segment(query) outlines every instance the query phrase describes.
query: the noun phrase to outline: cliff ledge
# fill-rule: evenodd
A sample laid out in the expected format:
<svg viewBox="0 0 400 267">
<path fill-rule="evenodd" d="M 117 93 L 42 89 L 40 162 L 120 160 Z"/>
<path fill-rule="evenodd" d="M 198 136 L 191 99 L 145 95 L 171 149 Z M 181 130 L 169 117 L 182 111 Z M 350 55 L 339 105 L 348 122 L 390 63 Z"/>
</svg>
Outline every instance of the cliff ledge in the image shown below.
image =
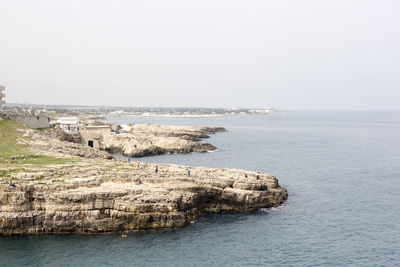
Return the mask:
<svg viewBox="0 0 400 267">
<path fill-rule="evenodd" d="M 154 164 L 143 164 L 138 167 L 136 162 L 127 163 L 103 160 L 86 160 L 76 164 L 58 165 L 15 174 L 16 188 L 11 188 L 3 183 L 0 186 L 0 235 L 21 234 L 60 233 L 94 233 L 116 231 L 178 227 L 186 225 L 204 213 L 241 212 L 280 205 L 287 197 L 286 189 L 280 187 L 275 176 L 256 172 L 251 172 L 235 169 L 191 168 L 191 176 L 187 172 L 187 167 L 183 166 L 158 164 L 158 173 Z M 138 178 L 142 183 L 138 184 Z"/>
</svg>

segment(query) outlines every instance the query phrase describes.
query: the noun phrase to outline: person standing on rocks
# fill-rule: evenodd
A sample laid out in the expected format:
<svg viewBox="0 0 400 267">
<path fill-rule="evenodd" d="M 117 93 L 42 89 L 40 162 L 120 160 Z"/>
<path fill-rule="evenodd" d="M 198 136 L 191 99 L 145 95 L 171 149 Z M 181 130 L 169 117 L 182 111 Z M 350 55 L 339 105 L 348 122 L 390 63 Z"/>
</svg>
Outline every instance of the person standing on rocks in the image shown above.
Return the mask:
<svg viewBox="0 0 400 267">
<path fill-rule="evenodd" d="M 191 173 L 190 169 L 187 169 L 187 173 L 189 177 Z"/>
<path fill-rule="evenodd" d="M 156 166 L 155 169 L 155 173 L 158 173 L 158 166 Z"/>
<path fill-rule="evenodd" d="M 15 188 L 15 185 L 12 181 L 11 179 L 9 182 L 9 187 Z"/>
</svg>

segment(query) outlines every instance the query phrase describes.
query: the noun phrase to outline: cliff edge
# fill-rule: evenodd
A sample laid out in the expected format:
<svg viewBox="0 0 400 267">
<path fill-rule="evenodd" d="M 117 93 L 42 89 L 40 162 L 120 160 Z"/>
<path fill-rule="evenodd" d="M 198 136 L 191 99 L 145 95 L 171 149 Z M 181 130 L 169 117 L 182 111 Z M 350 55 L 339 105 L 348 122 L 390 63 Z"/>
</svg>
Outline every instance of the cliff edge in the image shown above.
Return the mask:
<svg viewBox="0 0 400 267">
<path fill-rule="evenodd" d="M 287 190 L 280 186 L 275 176 L 267 174 L 236 169 L 226 169 L 143 163 L 133 161 L 129 162 L 110 160 L 110 155 L 104 151 L 71 142 L 57 140 L 44 130 L 33 130 L 9 120 L 0 120 L 0 235 L 54 233 L 93 233 L 176 227 L 184 226 L 205 213 L 243 212 L 280 205 L 287 197 Z M 153 136 L 171 134 L 183 139 L 182 132 L 187 133 L 187 129 L 178 134 L 175 130 L 165 128 L 160 135 L 157 127 Z M 202 129 L 200 133 L 193 133 L 188 139 L 204 138 L 204 132 L 216 130 Z M 8 185 L 11 178 L 15 185 Z M 139 138 L 145 138 L 145 133 Z"/>
<path fill-rule="evenodd" d="M 249 172 L 236 169 L 191 168 L 190 177 L 185 166 L 158 164 L 156 173 L 156 165 L 147 163 L 138 166 L 136 162 L 129 163 L 109 161 L 88 160 L 75 164 L 69 164 L 43 168 L 39 170 L 14 174 L 16 186 L 12 188 L 4 184 L 0 185 L 0 235 L 52 233 L 93 233 L 130 230 L 163 228 L 184 226 L 197 218 L 203 213 L 244 212 L 266 207 L 278 206 L 287 198 L 287 191 L 279 185 L 275 176 L 256 172 Z"/>
</svg>

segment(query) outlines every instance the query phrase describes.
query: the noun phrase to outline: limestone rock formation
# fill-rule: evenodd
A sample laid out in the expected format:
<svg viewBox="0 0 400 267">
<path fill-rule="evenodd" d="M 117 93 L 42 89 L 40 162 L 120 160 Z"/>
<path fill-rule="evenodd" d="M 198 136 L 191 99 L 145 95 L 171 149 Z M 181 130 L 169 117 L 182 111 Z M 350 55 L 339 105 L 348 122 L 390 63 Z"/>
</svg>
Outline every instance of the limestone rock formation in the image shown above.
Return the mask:
<svg viewBox="0 0 400 267">
<path fill-rule="evenodd" d="M 132 157 L 139 157 L 162 154 L 175 153 L 206 152 L 217 149 L 212 144 L 200 142 L 203 138 L 209 138 L 209 135 L 218 132 L 226 132 L 226 129 L 222 127 L 207 127 L 185 126 L 156 125 L 146 124 L 133 125 L 131 132 L 118 134 L 114 133 L 97 133 L 99 141 L 99 147 L 102 152 L 97 149 L 92 149 L 85 145 L 84 138 L 79 134 L 69 134 L 58 128 L 51 129 L 40 134 L 34 131 L 29 134 L 34 138 L 28 144 L 35 150 L 43 150 L 46 154 L 53 153 L 57 153 L 64 148 L 64 154 L 89 158 L 101 157 L 102 158 L 111 158 L 111 156 L 105 152 L 118 153 Z"/>
<path fill-rule="evenodd" d="M 161 164 L 154 164 L 108 160 L 111 156 L 107 152 L 66 141 L 60 141 L 41 131 L 27 129 L 17 142 L 25 145 L 30 154 L 75 158 L 75 163 L 52 165 L 39 165 L 10 163 L 0 170 L 0 235 L 54 233 L 92 233 L 178 227 L 186 225 L 205 213 L 240 212 L 252 211 L 259 208 L 277 206 L 287 198 L 287 190 L 280 186 L 275 176 L 261 173 L 234 169 L 219 169 Z M 152 126 L 138 126 L 124 140 L 124 134 L 109 141 L 104 137 L 103 143 L 111 142 L 104 149 L 120 149 L 129 155 L 145 155 L 158 152 L 184 152 L 208 150 L 213 146 L 197 142 L 209 134 L 225 129 L 219 128 Z M 8 183 L 11 176 L 16 186 L 9 188 Z"/>
<path fill-rule="evenodd" d="M 172 153 L 208 152 L 217 149 L 212 144 L 199 142 L 204 138 L 208 138 L 209 134 L 213 134 L 217 132 L 223 132 L 227 130 L 221 127 L 206 127 L 184 126 L 152 125 L 150 124 L 142 124 L 138 125 L 134 125 L 130 133 L 104 135 L 100 143 L 100 148 L 115 153 L 120 153 L 132 157 L 138 157 L 161 154 Z"/>
<path fill-rule="evenodd" d="M 50 168 L 15 174 L 16 188 L 8 188 L 6 177 L 0 178 L 0 235 L 19 234 L 60 233 L 91 233 L 145 229 L 151 229 L 184 226 L 197 218 L 204 213 L 239 212 L 255 210 L 259 208 L 276 206 L 282 203 L 287 197 L 286 189 L 280 187 L 275 176 L 271 175 L 234 169 L 217 169 L 197 167 L 191 167 L 191 176 L 187 174 L 187 166 L 158 164 L 158 170 L 156 174 L 154 164 L 141 164 L 139 168 L 136 162 L 128 163 L 101 160 L 86 160 L 78 164 L 54 166 Z"/>
<path fill-rule="evenodd" d="M 69 133 L 58 127 L 56 127 L 54 128 L 48 132 L 48 136 L 52 138 L 53 139 L 57 139 L 60 141 L 66 141 L 74 143 L 81 144 L 82 142 L 82 136 L 79 134 L 73 134 Z"/>
<path fill-rule="evenodd" d="M 20 139 L 17 141 L 21 144 L 27 145 L 27 149 L 33 154 L 42 155 L 65 158 L 77 157 L 88 158 L 93 158 L 112 159 L 113 157 L 108 152 L 97 149 L 92 148 L 79 143 L 71 142 L 71 140 L 79 140 L 79 138 L 61 131 L 55 130 L 51 130 L 46 133 L 42 133 L 35 130 L 27 130 L 23 137 L 30 137 L 28 138 Z"/>
</svg>

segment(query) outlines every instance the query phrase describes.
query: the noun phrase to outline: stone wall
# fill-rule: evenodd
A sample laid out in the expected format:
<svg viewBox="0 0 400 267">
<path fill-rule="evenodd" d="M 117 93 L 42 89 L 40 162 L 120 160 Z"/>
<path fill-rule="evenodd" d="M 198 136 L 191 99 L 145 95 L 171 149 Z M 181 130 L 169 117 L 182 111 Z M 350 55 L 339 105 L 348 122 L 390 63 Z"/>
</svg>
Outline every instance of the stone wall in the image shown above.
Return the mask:
<svg viewBox="0 0 400 267">
<path fill-rule="evenodd" d="M 20 123 L 32 128 L 46 128 L 50 127 L 50 120 L 48 116 L 44 114 L 40 114 L 36 115 L 29 112 L 23 111 L 4 111 L 0 113 L 1 118 L 13 120 Z"/>
</svg>

